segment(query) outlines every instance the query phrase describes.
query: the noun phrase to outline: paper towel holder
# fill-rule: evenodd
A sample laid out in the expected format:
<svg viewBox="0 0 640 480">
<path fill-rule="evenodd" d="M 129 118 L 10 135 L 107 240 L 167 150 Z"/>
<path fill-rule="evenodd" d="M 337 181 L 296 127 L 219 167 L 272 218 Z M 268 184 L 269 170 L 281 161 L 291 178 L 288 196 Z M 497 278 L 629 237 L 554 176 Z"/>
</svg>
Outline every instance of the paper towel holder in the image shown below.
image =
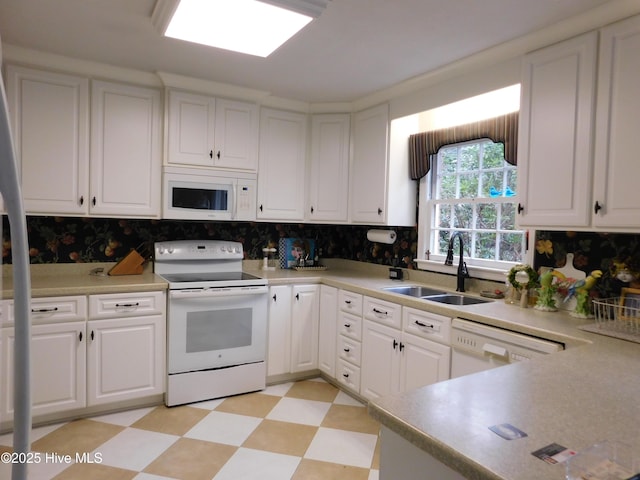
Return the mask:
<svg viewBox="0 0 640 480">
<path fill-rule="evenodd" d="M 394 230 L 371 229 L 367 231 L 367 238 L 369 241 L 388 244 L 392 244 L 396 241 L 397 235 Z"/>
</svg>

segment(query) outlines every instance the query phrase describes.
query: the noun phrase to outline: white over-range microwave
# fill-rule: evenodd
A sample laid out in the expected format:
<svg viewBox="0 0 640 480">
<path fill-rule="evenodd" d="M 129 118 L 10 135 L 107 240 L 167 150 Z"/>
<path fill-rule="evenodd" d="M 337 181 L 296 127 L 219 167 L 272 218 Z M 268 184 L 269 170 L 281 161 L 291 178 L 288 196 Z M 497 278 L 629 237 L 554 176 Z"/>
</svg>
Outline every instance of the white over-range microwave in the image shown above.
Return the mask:
<svg viewBox="0 0 640 480">
<path fill-rule="evenodd" d="M 169 219 L 196 220 L 221 220 L 252 221 L 256 219 L 256 198 L 257 178 L 255 173 L 216 171 L 202 168 L 180 167 L 163 167 L 163 197 L 162 218 Z"/>
</svg>

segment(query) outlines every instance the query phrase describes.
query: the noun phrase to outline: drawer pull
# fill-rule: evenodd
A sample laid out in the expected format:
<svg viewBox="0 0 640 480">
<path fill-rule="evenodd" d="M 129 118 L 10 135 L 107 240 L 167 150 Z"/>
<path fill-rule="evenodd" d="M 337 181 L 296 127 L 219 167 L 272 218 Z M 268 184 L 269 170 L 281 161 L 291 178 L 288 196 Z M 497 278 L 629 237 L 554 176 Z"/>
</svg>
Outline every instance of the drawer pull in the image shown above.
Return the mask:
<svg viewBox="0 0 640 480">
<path fill-rule="evenodd" d="M 343 350 L 344 352 L 348 353 L 350 352 L 350 348 L 346 347 L 348 348 L 344 348 Z"/>
<path fill-rule="evenodd" d="M 343 374 L 343 376 L 345 379 L 349 378 L 349 374 L 345 374 L 347 373 Z"/>
<path fill-rule="evenodd" d="M 31 312 L 34 313 L 49 313 L 58 311 L 58 307 L 52 307 L 54 308 L 49 308 L 33 309 L 32 307 Z"/>
<path fill-rule="evenodd" d="M 350 328 L 351 326 L 351 324 L 347 323 L 345 323 L 344 326 L 346 328 Z"/>
<path fill-rule="evenodd" d="M 426 324 L 420 321 L 416 320 L 414 323 L 421 327 L 425 327 L 433 329 L 434 327 L 434 325 L 432 324 Z"/>
<path fill-rule="evenodd" d="M 374 313 L 383 315 L 388 316 L 388 312 L 384 311 L 374 308 L 373 307 L 373 311 Z"/>
<path fill-rule="evenodd" d="M 137 307 L 140 305 L 139 302 L 134 302 L 136 303 L 116 303 L 115 306 L 117 308 L 121 308 L 119 307 L 126 308 Z"/>
</svg>

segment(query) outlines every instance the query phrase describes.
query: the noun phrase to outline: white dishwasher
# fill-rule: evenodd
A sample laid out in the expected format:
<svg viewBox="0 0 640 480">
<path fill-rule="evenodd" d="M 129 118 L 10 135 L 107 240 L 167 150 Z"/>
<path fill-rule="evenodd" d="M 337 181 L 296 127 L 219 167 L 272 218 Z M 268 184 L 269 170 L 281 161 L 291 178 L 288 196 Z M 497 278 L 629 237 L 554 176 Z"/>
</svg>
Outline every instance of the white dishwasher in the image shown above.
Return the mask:
<svg viewBox="0 0 640 480">
<path fill-rule="evenodd" d="M 451 364 L 451 378 L 457 377 L 490 369 L 518 361 L 528 360 L 543 355 L 554 353 L 564 349 L 563 344 L 501 329 L 454 317 L 452 321 L 451 338 L 452 355 Z"/>
</svg>

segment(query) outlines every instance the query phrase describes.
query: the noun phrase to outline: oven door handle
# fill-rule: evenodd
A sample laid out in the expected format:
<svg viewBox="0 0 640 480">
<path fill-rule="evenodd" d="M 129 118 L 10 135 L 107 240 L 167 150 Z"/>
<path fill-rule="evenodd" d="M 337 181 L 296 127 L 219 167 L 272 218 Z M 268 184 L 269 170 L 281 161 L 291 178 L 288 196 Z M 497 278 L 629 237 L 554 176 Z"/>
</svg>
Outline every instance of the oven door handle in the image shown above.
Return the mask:
<svg viewBox="0 0 640 480">
<path fill-rule="evenodd" d="M 246 295 L 252 295 L 265 294 L 269 291 L 267 286 L 256 286 L 252 287 L 225 287 L 205 289 L 196 289 L 174 290 L 170 291 L 169 297 L 173 299 L 202 298 L 211 297 L 222 297 Z"/>
</svg>

